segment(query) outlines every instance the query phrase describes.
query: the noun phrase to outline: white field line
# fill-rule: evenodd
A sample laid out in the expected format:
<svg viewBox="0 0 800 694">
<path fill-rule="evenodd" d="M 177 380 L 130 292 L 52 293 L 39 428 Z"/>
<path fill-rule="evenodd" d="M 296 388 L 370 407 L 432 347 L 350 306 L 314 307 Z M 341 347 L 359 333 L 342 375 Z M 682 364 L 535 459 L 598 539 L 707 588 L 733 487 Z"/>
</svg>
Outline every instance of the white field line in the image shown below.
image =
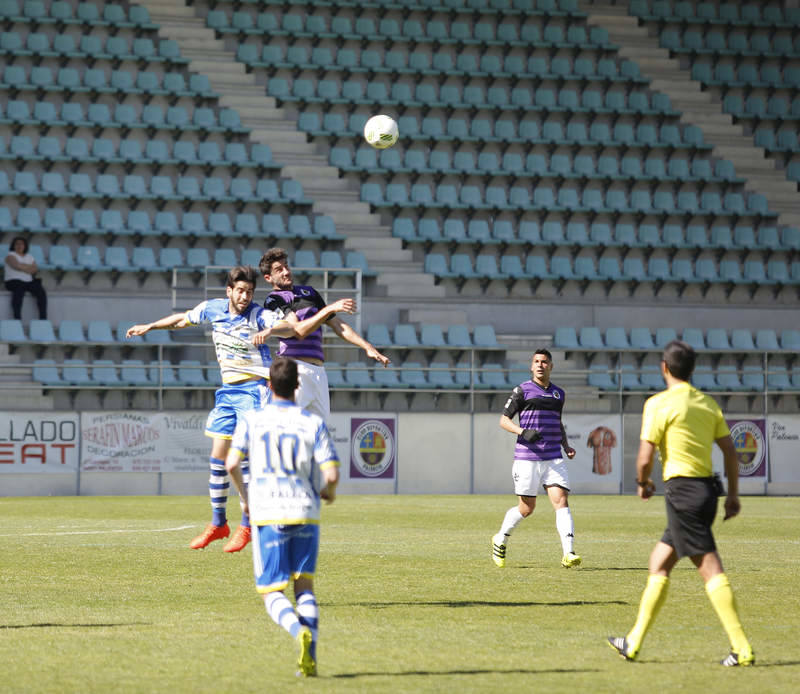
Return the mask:
<svg viewBox="0 0 800 694">
<path fill-rule="evenodd" d="M 152 532 L 172 532 L 198 527 L 195 525 L 185 525 L 170 528 L 152 529 L 133 528 L 129 529 L 96 530 L 78 531 L 55 531 L 43 533 L 26 533 L 0 534 L 0 537 L 25 537 L 48 536 L 87 535 L 112 534 Z"/>
</svg>

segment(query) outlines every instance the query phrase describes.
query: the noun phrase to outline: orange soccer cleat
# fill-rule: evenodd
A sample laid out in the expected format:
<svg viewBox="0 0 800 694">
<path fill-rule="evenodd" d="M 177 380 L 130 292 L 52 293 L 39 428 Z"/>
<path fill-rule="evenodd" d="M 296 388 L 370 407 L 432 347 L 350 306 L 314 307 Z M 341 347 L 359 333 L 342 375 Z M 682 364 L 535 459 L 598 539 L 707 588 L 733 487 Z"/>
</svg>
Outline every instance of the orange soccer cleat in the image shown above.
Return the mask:
<svg viewBox="0 0 800 694">
<path fill-rule="evenodd" d="M 195 549 L 202 549 L 209 545 L 213 541 L 226 538 L 230 535 L 230 530 L 228 524 L 226 523 L 222 526 L 217 526 L 209 523 L 202 534 L 193 539 L 190 544 L 190 548 Z"/>
<path fill-rule="evenodd" d="M 240 551 L 250 543 L 251 539 L 251 528 L 245 526 L 239 525 L 231 540 L 224 546 L 223 551 L 231 553 Z"/>
</svg>

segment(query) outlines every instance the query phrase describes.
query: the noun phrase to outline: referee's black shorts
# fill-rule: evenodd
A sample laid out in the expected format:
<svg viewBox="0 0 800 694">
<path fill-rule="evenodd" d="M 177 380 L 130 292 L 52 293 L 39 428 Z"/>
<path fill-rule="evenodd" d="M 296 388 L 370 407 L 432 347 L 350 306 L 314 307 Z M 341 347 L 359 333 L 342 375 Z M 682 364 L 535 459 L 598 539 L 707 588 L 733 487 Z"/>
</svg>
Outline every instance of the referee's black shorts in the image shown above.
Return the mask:
<svg viewBox="0 0 800 694">
<path fill-rule="evenodd" d="M 702 555 L 717 550 L 711 528 L 717 512 L 718 496 L 713 477 L 701 478 L 677 477 L 665 481 L 665 496 L 667 515 L 667 527 L 660 541 L 674 548 L 678 558 Z"/>
</svg>

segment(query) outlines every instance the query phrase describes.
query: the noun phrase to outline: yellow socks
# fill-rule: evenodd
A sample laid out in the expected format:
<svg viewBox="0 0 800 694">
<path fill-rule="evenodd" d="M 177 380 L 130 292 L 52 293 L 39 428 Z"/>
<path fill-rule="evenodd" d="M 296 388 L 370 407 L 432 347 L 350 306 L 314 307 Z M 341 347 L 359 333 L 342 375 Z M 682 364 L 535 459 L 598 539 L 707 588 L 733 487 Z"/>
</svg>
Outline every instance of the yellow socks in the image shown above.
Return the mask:
<svg viewBox="0 0 800 694">
<path fill-rule="evenodd" d="M 669 578 L 665 576 L 650 574 L 648 578 L 647 584 L 641 598 L 637 620 L 633 627 L 626 637 L 630 652 L 633 656 L 638 652 L 650 626 L 664 602 L 666 597 Z"/>
<path fill-rule="evenodd" d="M 720 573 L 710 579 L 705 585 L 706 592 L 730 640 L 732 651 L 738 655 L 747 656 L 752 653 L 751 646 L 745 635 L 738 616 L 733 592 L 727 577 L 724 573 Z"/>
</svg>

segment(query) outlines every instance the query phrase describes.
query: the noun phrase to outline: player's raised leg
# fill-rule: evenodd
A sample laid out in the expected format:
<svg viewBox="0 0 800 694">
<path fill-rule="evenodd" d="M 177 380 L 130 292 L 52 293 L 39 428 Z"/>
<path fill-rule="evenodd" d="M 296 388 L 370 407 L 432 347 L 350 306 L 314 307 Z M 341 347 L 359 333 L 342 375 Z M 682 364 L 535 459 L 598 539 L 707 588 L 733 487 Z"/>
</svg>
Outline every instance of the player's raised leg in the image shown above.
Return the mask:
<svg viewBox="0 0 800 694">
<path fill-rule="evenodd" d="M 248 514 L 242 508 L 242 516 L 240 524 L 229 542 L 223 548 L 224 552 L 231 553 L 240 551 L 250 543 L 251 539 L 251 528 Z M 249 484 L 249 467 L 246 465 L 242 465 L 242 473 L 245 484 Z"/>
<path fill-rule="evenodd" d="M 206 527 L 203 533 L 193 539 L 190 544 L 191 549 L 200 549 L 204 548 L 214 541 L 228 537 L 231 533 L 227 523 L 226 509 L 230 483 L 228 477 L 225 466 L 225 460 L 230 444 L 230 439 L 213 437 L 211 454 L 209 460 L 210 475 L 208 485 L 210 502 L 212 509 L 212 520 Z"/>
</svg>

